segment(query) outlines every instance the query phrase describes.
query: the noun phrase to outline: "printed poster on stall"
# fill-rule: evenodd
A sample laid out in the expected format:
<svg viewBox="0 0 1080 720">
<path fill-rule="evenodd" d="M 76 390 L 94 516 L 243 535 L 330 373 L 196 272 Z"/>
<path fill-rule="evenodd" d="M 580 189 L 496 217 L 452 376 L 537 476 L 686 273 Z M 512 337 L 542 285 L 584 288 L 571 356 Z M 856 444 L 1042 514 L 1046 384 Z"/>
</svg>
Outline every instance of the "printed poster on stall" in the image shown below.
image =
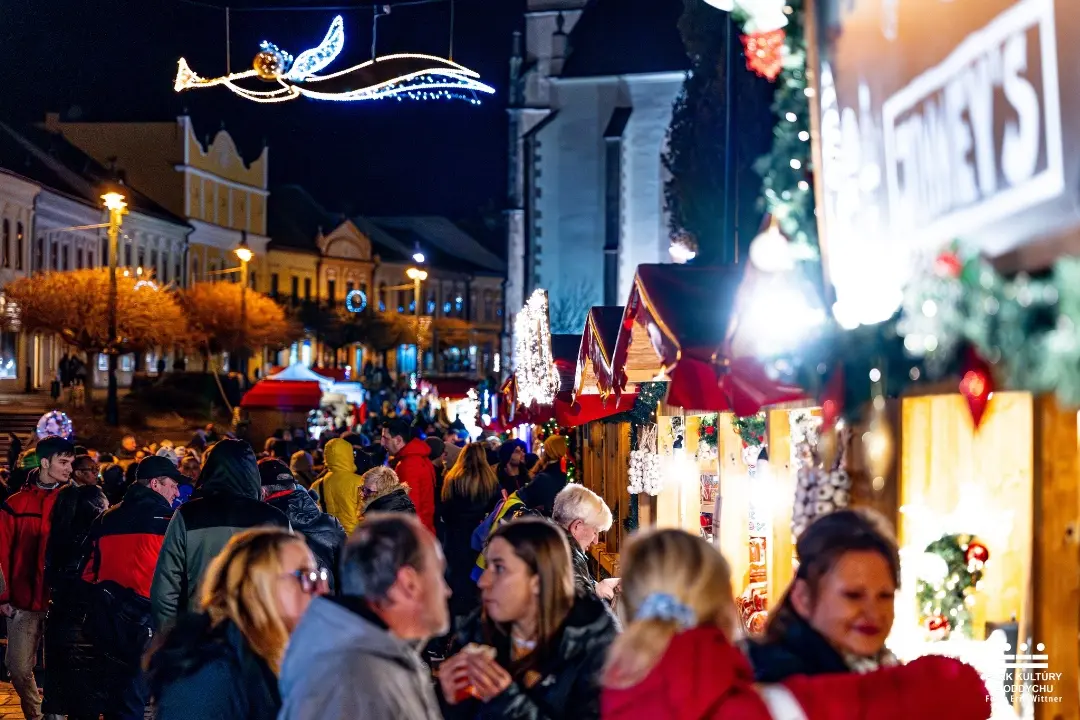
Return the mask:
<svg viewBox="0 0 1080 720">
<path fill-rule="evenodd" d="M 837 317 L 845 324 L 871 324 L 888 318 L 899 304 L 902 288 L 921 259 L 957 239 L 991 256 L 1078 230 L 1080 219 L 1073 208 L 1080 181 L 1080 68 L 1080 16 L 1071 0 L 818 0 L 818 89 L 821 153 L 819 176 L 822 204 L 820 215 L 827 270 L 837 293 Z"/>
</svg>

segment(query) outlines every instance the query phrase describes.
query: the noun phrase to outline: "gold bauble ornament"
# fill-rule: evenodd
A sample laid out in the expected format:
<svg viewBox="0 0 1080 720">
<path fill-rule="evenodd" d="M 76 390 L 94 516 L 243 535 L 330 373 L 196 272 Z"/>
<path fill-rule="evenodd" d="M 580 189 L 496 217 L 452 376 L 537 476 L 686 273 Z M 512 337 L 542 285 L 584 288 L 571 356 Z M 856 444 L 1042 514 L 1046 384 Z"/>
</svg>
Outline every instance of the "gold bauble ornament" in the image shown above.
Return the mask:
<svg viewBox="0 0 1080 720">
<path fill-rule="evenodd" d="M 862 435 L 863 447 L 863 455 L 867 469 L 872 480 L 887 478 L 891 470 L 894 455 L 893 434 L 891 426 L 886 416 L 884 398 L 878 396 L 874 401 L 874 406 L 866 432 Z"/>
<path fill-rule="evenodd" d="M 265 80 L 275 80 L 284 72 L 284 59 L 280 53 L 268 49 L 264 49 L 257 54 L 253 61 L 253 67 L 259 77 Z"/>
</svg>

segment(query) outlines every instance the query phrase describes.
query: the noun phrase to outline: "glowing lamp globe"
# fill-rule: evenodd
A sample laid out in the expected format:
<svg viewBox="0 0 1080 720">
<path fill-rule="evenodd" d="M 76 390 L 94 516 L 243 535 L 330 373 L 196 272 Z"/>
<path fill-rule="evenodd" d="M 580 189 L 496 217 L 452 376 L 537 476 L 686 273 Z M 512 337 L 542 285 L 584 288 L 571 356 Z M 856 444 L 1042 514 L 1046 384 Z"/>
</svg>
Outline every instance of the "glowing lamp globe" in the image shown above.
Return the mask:
<svg viewBox="0 0 1080 720">
<path fill-rule="evenodd" d="M 773 223 L 763 232 L 754 238 L 749 249 L 750 262 L 758 269 L 766 273 L 780 273 L 792 271 L 795 266 L 795 258 L 788 241 L 780 231 L 777 225 Z"/>
<path fill-rule="evenodd" d="M 266 80 L 273 80 L 281 76 L 285 70 L 284 65 L 284 59 L 280 52 L 276 52 L 270 49 L 262 49 L 255 57 L 253 61 L 253 67 L 259 78 Z"/>
</svg>

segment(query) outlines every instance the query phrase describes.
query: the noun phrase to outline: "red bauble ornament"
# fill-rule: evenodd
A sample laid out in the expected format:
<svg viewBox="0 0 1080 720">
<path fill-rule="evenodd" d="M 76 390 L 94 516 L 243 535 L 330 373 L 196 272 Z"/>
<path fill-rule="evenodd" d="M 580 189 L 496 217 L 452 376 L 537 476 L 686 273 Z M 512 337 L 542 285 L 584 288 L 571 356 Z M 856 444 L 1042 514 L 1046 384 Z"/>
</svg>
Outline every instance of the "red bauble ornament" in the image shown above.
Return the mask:
<svg viewBox="0 0 1080 720">
<path fill-rule="evenodd" d="M 843 410 L 844 388 L 844 380 L 842 368 L 838 367 L 825 385 L 821 398 L 822 414 L 822 432 L 826 432 L 832 429 L 840 418 Z"/>
<path fill-rule="evenodd" d="M 973 352 L 969 352 L 968 359 L 965 364 L 962 378 L 958 389 L 967 402 L 975 428 L 979 428 L 990 400 L 995 389 L 994 380 L 988 364 Z"/>
<path fill-rule="evenodd" d="M 980 566 L 984 565 L 989 558 L 989 552 L 987 547 L 981 543 L 973 540 L 969 544 L 965 554 L 965 558 L 968 565 L 974 564 Z"/>
<path fill-rule="evenodd" d="M 942 277 L 955 278 L 959 277 L 963 268 L 963 264 L 957 254 L 951 251 L 946 251 L 939 255 L 935 261 L 934 266 L 934 270 L 936 274 Z"/>
<path fill-rule="evenodd" d="M 707 426 L 705 429 L 705 434 L 709 436 L 713 436 L 716 434 L 716 430 L 715 426 Z"/>
<path fill-rule="evenodd" d="M 927 630 L 936 638 L 943 638 L 948 632 L 950 628 L 948 620 L 943 615 L 936 615 L 927 618 L 924 623 Z"/>
<path fill-rule="evenodd" d="M 748 34 L 742 36 L 748 68 L 761 76 L 774 81 L 783 68 L 784 46 L 786 34 L 782 28 L 774 31 Z"/>
</svg>

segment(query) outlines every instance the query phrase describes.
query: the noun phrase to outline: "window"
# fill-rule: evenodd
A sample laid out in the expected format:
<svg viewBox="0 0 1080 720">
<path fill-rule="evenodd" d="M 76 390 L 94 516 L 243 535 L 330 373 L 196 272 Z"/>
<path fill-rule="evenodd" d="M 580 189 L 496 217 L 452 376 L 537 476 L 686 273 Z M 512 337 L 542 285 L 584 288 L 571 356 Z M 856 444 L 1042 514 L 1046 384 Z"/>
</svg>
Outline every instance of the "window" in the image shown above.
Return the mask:
<svg viewBox="0 0 1080 720">
<path fill-rule="evenodd" d="M 50 265 L 53 270 L 59 270 L 59 243 L 53 242 L 50 249 L 51 255 L 51 261 Z"/>
<path fill-rule="evenodd" d="M 183 285 L 182 268 L 181 262 L 178 258 L 175 265 L 174 281 L 179 284 Z"/>
<path fill-rule="evenodd" d="M 45 241 L 43 237 L 39 237 L 36 242 L 35 257 L 33 269 L 39 271 L 44 268 L 45 260 Z"/>
<path fill-rule="evenodd" d="M 380 283 L 379 288 L 378 295 L 379 303 L 379 311 L 384 312 L 386 311 L 386 287 L 385 283 Z"/>
<path fill-rule="evenodd" d="M 304 278 L 304 301 L 310 302 L 311 298 L 311 294 L 312 284 L 311 278 Z"/>
<path fill-rule="evenodd" d="M 279 288 L 279 273 L 271 273 L 271 281 L 270 292 L 271 296 L 275 298 L 278 296 Z"/>
<path fill-rule="evenodd" d="M 132 248 L 130 242 L 126 242 L 124 250 L 124 265 L 128 267 L 132 266 Z"/>
<path fill-rule="evenodd" d="M 107 265 L 109 261 L 109 253 L 108 238 L 102 238 L 100 242 L 100 248 L 102 260 L 102 265 Z"/>
<path fill-rule="evenodd" d="M 70 249 L 68 245 L 64 244 L 61 249 L 61 258 L 62 256 L 61 266 L 62 270 L 66 271 L 70 270 Z"/>
<path fill-rule="evenodd" d="M 291 290 L 292 300 L 294 304 L 299 301 L 299 278 L 296 276 L 292 276 L 291 281 Z"/>
<path fill-rule="evenodd" d="M 156 249 L 151 251 L 150 260 L 150 270 L 156 272 L 158 267 L 158 252 Z"/>
<path fill-rule="evenodd" d="M 164 262 L 162 266 L 162 273 L 160 278 L 163 283 L 168 284 L 169 280 L 169 276 L 168 278 L 170 268 L 168 263 Z M 163 253 L 163 260 L 168 260 L 166 259 Z"/>
<path fill-rule="evenodd" d="M 82 270 L 84 266 L 84 252 L 83 248 L 79 247 L 76 252 L 76 269 Z"/>
<path fill-rule="evenodd" d="M 141 268 L 145 267 L 145 248 L 140 247 L 137 254 L 138 260 L 137 267 Z"/>
<path fill-rule="evenodd" d="M 18 376 L 18 359 L 17 334 L 10 332 L 0 332 L 0 379 L 16 379 Z"/>
<path fill-rule="evenodd" d="M 24 270 L 24 253 L 25 249 L 24 244 L 24 236 L 20 233 L 17 237 L 17 253 L 15 262 L 17 270 Z"/>
<path fill-rule="evenodd" d="M 94 269 L 95 263 L 93 254 L 90 250 L 86 250 L 86 265 L 88 269 Z"/>
<path fill-rule="evenodd" d="M 328 305 L 333 306 L 336 302 L 336 280 L 328 280 L 327 285 Z"/>
<path fill-rule="evenodd" d="M 355 287 L 355 283 L 351 281 L 346 282 L 346 298 L 354 291 Z"/>
<path fill-rule="evenodd" d="M 257 274 L 253 271 L 249 271 L 248 273 L 249 289 L 256 289 L 257 285 Z"/>
<path fill-rule="evenodd" d="M 22 222 L 18 222 L 16 225 L 16 237 L 18 246 L 21 248 L 23 243 L 24 233 L 24 227 Z M 3 267 L 10 267 L 10 256 L 9 249 L 6 242 L 5 243 L 3 252 L 4 254 Z"/>
<path fill-rule="evenodd" d="M 11 267 L 10 259 L 11 251 L 10 221 L 5 218 L 2 223 L 2 244 L 3 266 L 5 268 Z"/>
</svg>

